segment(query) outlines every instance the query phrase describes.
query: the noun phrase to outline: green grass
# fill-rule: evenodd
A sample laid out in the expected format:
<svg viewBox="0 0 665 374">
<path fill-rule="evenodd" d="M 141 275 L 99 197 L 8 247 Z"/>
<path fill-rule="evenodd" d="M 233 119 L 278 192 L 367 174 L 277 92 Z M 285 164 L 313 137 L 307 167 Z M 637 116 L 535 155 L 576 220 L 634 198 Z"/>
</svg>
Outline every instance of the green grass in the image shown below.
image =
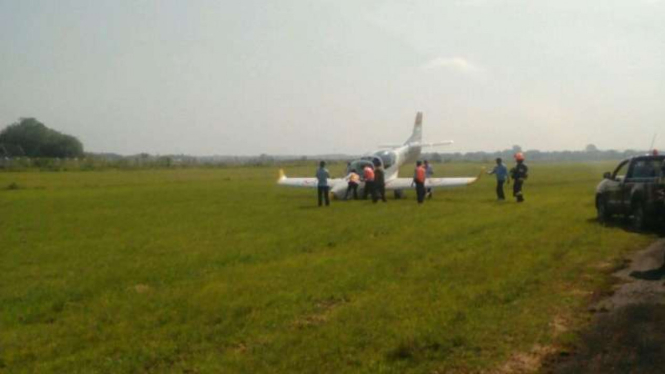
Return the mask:
<svg viewBox="0 0 665 374">
<path fill-rule="evenodd" d="M 330 208 L 316 208 L 315 192 L 276 187 L 276 168 L 250 168 L 52 173 L 0 173 L 0 371 L 53 373 L 100 372 L 124 373 L 151 372 L 251 373 L 256 372 L 462 372 L 487 370 L 502 364 L 513 353 L 557 341 L 552 319 L 559 316 L 573 323 L 581 318 L 590 292 L 607 282 L 607 268 L 627 252 L 645 246 L 652 238 L 594 223 L 593 190 L 607 164 L 531 164 L 531 175 L 525 187 L 526 204 L 495 202 L 491 176 L 470 187 L 434 193 L 434 199 L 419 207 L 411 191 L 408 199 L 373 205 L 366 201 L 334 202 Z M 437 175 L 476 175 L 480 164 L 436 165 Z M 287 168 L 287 174 L 310 176 L 314 166 Z"/>
</svg>

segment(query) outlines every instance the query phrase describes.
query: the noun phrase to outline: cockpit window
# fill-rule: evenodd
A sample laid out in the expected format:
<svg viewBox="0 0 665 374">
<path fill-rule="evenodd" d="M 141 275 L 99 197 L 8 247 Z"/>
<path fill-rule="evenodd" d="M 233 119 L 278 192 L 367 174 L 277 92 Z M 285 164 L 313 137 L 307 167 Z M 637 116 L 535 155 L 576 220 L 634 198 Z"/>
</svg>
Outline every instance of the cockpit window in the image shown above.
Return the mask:
<svg viewBox="0 0 665 374">
<path fill-rule="evenodd" d="M 358 160 L 355 160 L 351 162 L 347 168 L 347 175 L 353 170 L 354 170 L 361 176 L 363 175 L 363 171 L 365 167 L 372 164 L 373 163 L 369 160 L 362 159 Z"/>
<path fill-rule="evenodd" d="M 382 162 L 384 168 L 389 168 L 396 163 L 396 156 L 395 152 L 387 150 L 384 151 L 381 151 L 377 152 L 373 155 L 380 158 Z"/>
<path fill-rule="evenodd" d="M 383 166 L 383 162 L 381 158 L 373 155 L 374 156 L 365 156 L 361 158 L 361 160 L 365 160 L 371 162 L 375 167 L 380 165 Z"/>
</svg>

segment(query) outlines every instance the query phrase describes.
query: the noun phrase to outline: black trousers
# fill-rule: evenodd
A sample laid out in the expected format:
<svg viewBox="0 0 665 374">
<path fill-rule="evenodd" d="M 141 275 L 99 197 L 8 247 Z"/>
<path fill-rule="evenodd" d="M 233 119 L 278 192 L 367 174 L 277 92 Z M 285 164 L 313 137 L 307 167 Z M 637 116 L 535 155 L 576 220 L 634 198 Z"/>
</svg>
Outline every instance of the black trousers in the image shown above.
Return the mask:
<svg viewBox="0 0 665 374">
<path fill-rule="evenodd" d="M 366 181 L 363 195 L 363 199 L 367 199 L 368 194 L 371 194 L 373 201 L 376 193 L 375 189 L 375 185 L 374 181 Z"/>
<path fill-rule="evenodd" d="M 357 183 L 349 182 L 348 185 L 345 195 L 345 199 L 347 199 L 349 195 L 350 192 L 353 191 L 353 197 L 356 201 L 358 198 L 357 191 L 358 185 Z"/>
<path fill-rule="evenodd" d="M 387 202 L 385 195 L 385 184 L 380 183 L 375 185 L 375 192 L 373 195 L 373 202 L 376 203 L 380 197 L 383 202 Z"/>
<path fill-rule="evenodd" d="M 423 203 L 426 191 L 424 185 L 424 183 L 419 182 L 415 182 L 416 188 L 417 199 L 418 203 Z"/>
<path fill-rule="evenodd" d="M 516 179 L 515 181 L 514 179 L 513 190 L 513 195 L 516 199 L 517 202 L 523 202 L 524 200 L 522 190 L 523 182 L 524 181 L 520 179 Z"/>
<path fill-rule="evenodd" d="M 498 200 L 505 200 L 505 196 L 503 187 L 505 182 L 506 181 L 501 180 L 497 180 L 496 192 Z"/>
<path fill-rule="evenodd" d="M 325 205 L 329 207 L 329 187 L 327 186 L 318 186 L 317 191 L 318 189 L 318 206 L 322 206 L 322 200 L 325 199 Z"/>
</svg>

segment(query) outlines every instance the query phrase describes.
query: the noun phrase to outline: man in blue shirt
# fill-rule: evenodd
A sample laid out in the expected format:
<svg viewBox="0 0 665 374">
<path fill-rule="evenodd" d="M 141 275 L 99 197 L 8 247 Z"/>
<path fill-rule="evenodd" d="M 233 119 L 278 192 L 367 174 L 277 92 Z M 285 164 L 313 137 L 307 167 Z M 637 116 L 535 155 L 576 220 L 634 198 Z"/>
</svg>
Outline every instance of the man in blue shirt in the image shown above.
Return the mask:
<svg viewBox="0 0 665 374">
<path fill-rule="evenodd" d="M 509 183 L 508 175 L 508 171 L 506 166 L 502 164 L 502 159 L 497 157 L 496 161 L 496 165 L 492 171 L 488 172 L 488 174 L 495 174 L 496 176 L 497 184 L 496 189 L 497 199 L 502 202 L 505 198 L 503 187 L 504 183 L 507 182 Z"/>
<path fill-rule="evenodd" d="M 325 162 L 321 161 L 316 173 L 316 177 L 318 181 L 318 207 L 322 206 L 322 201 L 325 197 L 325 205 L 329 207 L 329 188 L 328 183 L 329 173 L 325 166 Z"/>
<path fill-rule="evenodd" d="M 433 177 L 434 173 L 433 167 L 431 165 L 428 161 L 429 160 L 424 160 L 424 165 L 425 169 L 426 179 L 427 180 Z M 432 198 L 432 190 L 431 188 L 427 188 L 426 193 L 427 198 L 430 199 Z"/>
</svg>

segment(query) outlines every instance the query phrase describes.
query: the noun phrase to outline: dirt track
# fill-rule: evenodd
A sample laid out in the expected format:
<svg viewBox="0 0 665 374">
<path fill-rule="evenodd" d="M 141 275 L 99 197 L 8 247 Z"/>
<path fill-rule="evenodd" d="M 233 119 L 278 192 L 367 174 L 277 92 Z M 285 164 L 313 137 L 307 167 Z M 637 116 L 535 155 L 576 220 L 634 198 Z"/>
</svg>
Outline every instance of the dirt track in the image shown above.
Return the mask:
<svg viewBox="0 0 665 374">
<path fill-rule="evenodd" d="M 665 268 L 663 262 L 665 255 L 665 239 L 660 239 L 646 249 L 635 254 L 631 259 L 629 266 L 615 273 L 614 276 L 620 279 L 623 283 L 617 285 L 614 293 L 610 298 L 600 301 L 596 307 L 598 310 L 611 312 L 617 309 L 631 305 L 648 303 L 653 304 L 665 304 L 665 288 L 662 281 L 665 276 Z"/>
<path fill-rule="evenodd" d="M 665 252 L 665 239 L 660 239 L 646 249 L 633 255 L 627 267 L 613 274 L 621 281 L 615 287 L 612 295 L 591 306 L 590 311 L 597 313 L 597 320 L 582 334 L 571 356 L 554 355 L 545 360 L 546 364 L 541 370 L 545 372 L 564 373 L 665 373 L 665 268 L 664 264 Z"/>
</svg>

